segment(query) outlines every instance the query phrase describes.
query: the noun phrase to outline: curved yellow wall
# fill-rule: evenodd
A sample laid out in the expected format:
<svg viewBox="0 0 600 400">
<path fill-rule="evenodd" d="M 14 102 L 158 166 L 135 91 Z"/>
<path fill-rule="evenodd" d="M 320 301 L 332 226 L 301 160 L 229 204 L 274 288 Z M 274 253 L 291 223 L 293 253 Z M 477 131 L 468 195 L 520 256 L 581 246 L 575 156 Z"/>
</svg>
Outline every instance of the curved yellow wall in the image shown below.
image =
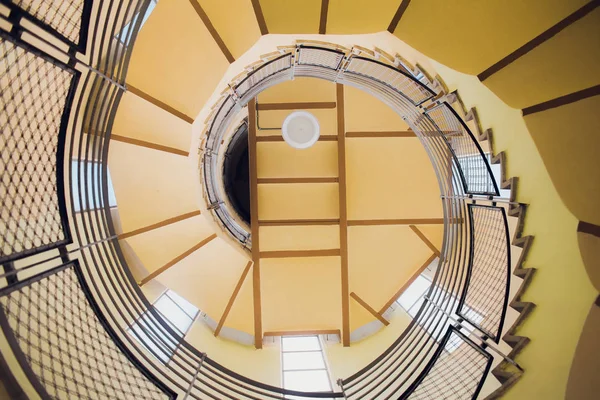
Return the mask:
<svg viewBox="0 0 600 400">
<path fill-rule="evenodd" d="M 450 1 L 420 0 L 410 2 L 394 34 L 420 52 L 456 70 L 475 75 L 480 73 L 533 38 L 546 30 L 584 5 L 589 0 L 484 0 L 456 0 Z"/>
<path fill-rule="evenodd" d="M 600 96 L 595 96 L 577 102 L 526 116 L 525 121 L 533 139 L 556 188 L 565 204 L 574 215 L 580 220 L 599 225 L 600 221 L 600 163 L 598 155 L 600 144 Z"/>
</svg>

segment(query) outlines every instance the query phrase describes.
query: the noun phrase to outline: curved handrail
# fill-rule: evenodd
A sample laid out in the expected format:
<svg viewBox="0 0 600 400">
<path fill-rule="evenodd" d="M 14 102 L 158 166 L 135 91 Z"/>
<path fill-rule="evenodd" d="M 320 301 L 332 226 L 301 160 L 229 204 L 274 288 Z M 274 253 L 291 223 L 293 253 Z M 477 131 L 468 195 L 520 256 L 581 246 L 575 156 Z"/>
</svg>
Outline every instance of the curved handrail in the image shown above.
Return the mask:
<svg viewBox="0 0 600 400">
<path fill-rule="evenodd" d="M 147 371 L 173 390 L 193 398 L 234 399 L 283 399 L 285 395 L 303 397 L 390 398 L 402 393 L 407 397 L 426 378 L 423 371 L 443 354 L 442 348 L 447 341 L 444 336 L 459 306 L 459 295 L 465 296 L 469 262 L 469 249 L 473 240 L 468 208 L 473 194 L 465 184 L 464 172 L 471 164 L 461 163 L 445 132 L 428 110 L 441 103 L 433 91 L 401 70 L 372 59 L 371 55 L 356 49 L 345 51 L 339 47 L 299 45 L 254 69 L 251 75 L 240 77 L 213 117 L 208 137 L 212 135 L 218 155 L 218 136 L 230 119 L 232 110 L 243 105 L 261 90 L 294 76 L 314 76 L 358 87 L 373 94 L 396 110 L 408 123 L 424 145 L 434 167 L 441 191 L 445 230 L 440 265 L 424 303 L 407 329 L 382 355 L 353 376 L 341 381 L 343 392 L 327 393 L 309 393 L 290 391 L 257 382 L 228 370 L 182 339 L 148 302 L 133 277 L 123 255 L 115 230 L 108 199 L 107 164 L 111 131 L 115 114 L 124 91 L 128 61 L 141 21 L 139 17 L 123 43 L 114 38 L 136 14 L 146 11 L 149 0 L 113 2 L 99 4 L 92 27 L 83 60 L 70 59 L 82 70 L 73 107 L 66 107 L 63 116 L 69 120 L 65 151 L 69 174 L 70 194 L 63 202 L 71 208 L 68 216 L 74 244 L 58 244 L 58 255 L 45 248 L 47 257 L 41 261 L 24 257 L 18 265 L 12 261 L 5 265 L 6 286 L 14 286 L 21 273 L 48 268 L 57 260 L 76 257 L 81 265 L 81 278 L 90 289 L 85 293 L 97 306 L 97 315 L 114 334 L 113 339 L 122 344 Z M 160 363 L 156 349 L 176 349 L 168 364 Z M 390 85 L 380 72 L 395 73 L 403 86 Z M 143 333 L 128 329 L 135 321 L 141 326 Z M 352 71 L 351 62 L 358 59 L 362 66 Z M 34 37 L 44 39 L 40 32 L 28 32 Z M 78 160 L 76 170 L 72 169 L 70 160 Z M 284 64 L 289 59 L 289 67 L 281 69 L 277 63 Z M 75 199 L 83 206 L 79 212 L 75 208 Z M 369 73 L 369 66 L 374 66 L 378 72 Z M 477 156 L 484 157 L 479 146 Z M 59 199 L 63 195 L 58 187 Z"/>
</svg>

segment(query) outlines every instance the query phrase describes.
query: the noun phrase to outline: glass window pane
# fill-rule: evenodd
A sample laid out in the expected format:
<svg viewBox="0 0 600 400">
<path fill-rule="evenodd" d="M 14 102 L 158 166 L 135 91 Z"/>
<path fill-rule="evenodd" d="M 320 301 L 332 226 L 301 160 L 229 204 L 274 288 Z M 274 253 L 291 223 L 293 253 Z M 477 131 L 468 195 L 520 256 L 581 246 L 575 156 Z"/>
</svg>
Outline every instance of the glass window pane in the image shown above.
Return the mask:
<svg viewBox="0 0 600 400">
<path fill-rule="evenodd" d="M 138 12 L 132 19 L 129 23 L 127 23 L 119 35 L 116 35 L 123 44 L 128 44 L 129 40 L 131 39 L 129 35 L 131 35 L 129 32 L 130 28 L 135 25 L 139 16 Z M 150 15 L 154 9 L 156 5 L 156 1 L 152 0 L 149 4 L 146 13 L 144 14 L 139 30 L 145 24 Z"/>
<path fill-rule="evenodd" d="M 177 294 L 177 293 L 169 289 L 166 293 L 168 297 L 169 297 L 187 313 L 191 318 L 195 317 L 199 310 L 185 299 Z"/>
<path fill-rule="evenodd" d="M 99 191 L 101 189 L 100 185 L 102 169 L 101 164 L 94 162 L 89 162 L 76 160 L 72 160 L 71 165 L 73 188 L 73 202 L 75 211 L 81 211 L 82 207 L 79 190 L 84 190 L 81 194 L 84 208 L 87 209 L 93 209 L 103 207 L 102 196 Z M 116 206 L 116 199 L 113 188 L 110 173 L 107 168 L 107 178 L 109 206 L 113 207 Z M 79 178 L 80 172 L 86 176 L 85 182 L 79 182 Z"/>
<path fill-rule="evenodd" d="M 316 371 L 288 371 L 284 372 L 284 388 L 290 390 L 313 391 L 332 391 L 326 370 L 318 370 Z"/>
<path fill-rule="evenodd" d="M 191 325 L 192 319 L 185 313 L 167 296 L 162 295 L 154 304 L 155 308 L 167 319 L 180 331 L 182 335 L 186 333 L 190 325 Z"/>
<path fill-rule="evenodd" d="M 299 352 L 283 353 L 283 370 L 316 369 L 326 369 L 322 354 L 319 350 L 315 352 Z"/>
<path fill-rule="evenodd" d="M 304 337 L 282 337 L 282 349 L 284 352 L 293 351 L 320 351 L 321 349 L 319 341 L 317 336 L 308 336 Z"/>
<path fill-rule="evenodd" d="M 172 357 L 176 345 L 163 337 L 164 342 L 160 340 L 156 334 L 150 333 L 147 331 L 146 326 L 142 327 L 136 323 L 129 328 L 129 333 L 137 340 L 152 354 L 164 363 L 165 363 Z"/>
<path fill-rule="evenodd" d="M 419 299 L 420 296 L 424 294 L 431 284 L 429 280 L 420 275 L 415 279 L 415 280 L 402 294 L 397 301 L 405 310 L 409 310 Z"/>
</svg>

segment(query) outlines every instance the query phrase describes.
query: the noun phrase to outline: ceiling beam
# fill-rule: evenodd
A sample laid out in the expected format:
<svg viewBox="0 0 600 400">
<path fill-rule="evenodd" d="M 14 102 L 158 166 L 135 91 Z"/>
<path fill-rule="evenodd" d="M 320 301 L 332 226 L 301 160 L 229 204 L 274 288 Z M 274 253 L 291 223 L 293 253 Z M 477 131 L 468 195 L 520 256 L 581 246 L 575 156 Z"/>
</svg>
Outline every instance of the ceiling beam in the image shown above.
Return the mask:
<svg viewBox="0 0 600 400">
<path fill-rule="evenodd" d="M 258 178 L 258 184 L 292 184 L 315 183 L 338 183 L 339 179 L 336 177 L 312 177 L 308 178 Z"/>
<path fill-rule="evenodd" d="M 293 220 L 260 220 L 259 223 L 260 226 L 316 226 L 337 225 L 340 223 L 340 219 L 297 219 Z"/>
<path fill-rule="evenodd" d="M 167 270 L 193 253 L 201 248 L 216 238 L 217 234 L 213 234 L 208 237 L 204 239 L 194 246 L 175 258 L 156 270 L 140 281 L 139 285 L 142 286 Z"/>
<path fill-rule="evenodd" d="M 322 249 L 320 250 L 294 250 L 272 251 L 264 251 L 260 252 L 260 257 L 265 259 L 272 258 L 291 258 L 314 257 L 323 257 L 340 256 L 340 249 Z"/>
<path fill-rule="evenodd" d="M 425 218 L 423 219 L 383 219 L 361 220 L 348 220 L 348 226 L 367 226 L 390 225 L 439 225 L 444 223 L 443 218 Z"/>
<path fill-rule="evenodd" d="M 129 83 L 127 83 L 127 91 L 143 99 L 167 112 L 180 119 L 192 125 L 195 119 L 161 101 L 137 88 L 133 86 Z"/>
<path fill-rule="evenodd" d="M 351 292 L 350 295 L 353 299 L 370 313 L 377 319 L 385 325 L 389 325 L 389 321 L 386 320 L 380 313 L 375 310 L 367 303 L 358 296 L 355 292 Z"/>
<path fill-rule="evenodd" d="M 295 110 L 318 109 L 334 109 L 336 106 L 336 102 L 292 102 L 288 103 L 257 103 L 257 110 L 261 111 L 282 110 Z"/>
<path fill-rule="evenodd" d="M 347 138 L 416 138 L 416 134 L 412 131 L 380 131 L 368 132 L 358 131 L 356 132 L 347 132 L 346 135 Z"/>
<path fill-rule="evenodd" d="M 269 136 L 258 136 L 257 138 L 257 142 L 284 142 L 284 139 L 282 135 L 271 135 Z M 323 141 L 337 141 L 338 139 L 337 135 L 320 135 L 318 139 L 318 141 L 322 142 Z"/>
<path fill-rule="evenodd" d="M 111 134 L 109 139 L 113 140 L 142 147 L 165 152 L 181 156 L 187 157 L 189 156 L 189 152 L 175 148 L 162 145 L 133 138 L 112 134 Z"/>
<path fill-rule="evenodd" d="M 191 4 L 202 21 L 212 37 L 215 42 L 220 49 L 227 60 L 230 64 L 236 61 L 235 59 L 218 33 L 210 20 L 210 19 L 197 0 L 189 0 Z"/>
<path fill-rule="evenodd" d="M 339 211 L 340 219 L 339 223 L 340 231 L 341 282 L 342 308 L 342 344 L 346 347 L 350 345 L 349 301 L 349 277 L 348 254 L 348 226 L 346 192 L 347 192 L 346 175 L 346 162 L 344 104 L 344 86 L 338 83 L 336 86 L 337 119 L 338 149 L 339 201 Z"/>
<path fill-rule="evenodd" d="M 252 265 L 252 261 L 249 261 L 243 271 L 230 298 L 228 303 L 214 332 L 214 336 L 217 337 L 219 334 L 232 307 L 241 288 Z"/>
<path fill-rule="evenodd" d="M 189 218 L 200 215 L 202 213 L 198 210 L 191 212 L 167 219 L 154 224 L 131 231 L 126 233 L 122 233 L 118 235 L 118 239 L 120 240 L 124 239 L 154 230 Z"/>
<path fill-rule="evenodd" d="M 400 288 L 385 304 L 379 311 L 381 315 L 387 311 L 390 307 L 401 295 L 417 278 L 438 256 L 438 255 L 434 253 L 416 270 L 413 274 Z"/>
<path fill-rule="evenodd" d="M 321 7 L 320 19 L 319 28 L 319 34 L 326 34 L 327 19 L 328 15 L 329 0 L 322 0 Z"/>
<path fill-rule="evenodd" d="M 291 331 L 272 331 L 264 333 L 264 337 L 283 336 L 299 336 L 322 335 L 337 335 L 341 336 L 339 329 L 323 329 L 319 330 L 313 330 Z"/>
<path fill-rule="evenodd" d="M 410 0 L 402 0 L 402 1 L 397 10 L 387 30 L 391 33 L 393 34 L 395 31 L 403 15 L 408 7 L 410 3 Z"/>
<path fill-rule="evenodd" d="M 256 18 L 261 34 L 261 35 L 265 35 L 269 33 L 259 0 L 251 0 L 251 1 Z"/>
<path fill-rule="evenodd" d="M 259 237 L 258 194 L 257 159 L 257 136 L 256 105 L 256 99 L 254 98 L 248 102 L 248 144 L 249 164 L 250 186 L 250 202 L 252 251 L 253 271 L 253 293 L 254 315 L 254 325 L 255 347 L 258 349 L 262 348 L 262 317 L 261 294 L 260 256 Z"/>
<path fill-rule="evenodd" d="M 414 225 L 409 225 L 409 226 L 425 244 L 438 256 L 440 256 L 441 252 L 436 247 L 418 228 Z"/>
</svg>

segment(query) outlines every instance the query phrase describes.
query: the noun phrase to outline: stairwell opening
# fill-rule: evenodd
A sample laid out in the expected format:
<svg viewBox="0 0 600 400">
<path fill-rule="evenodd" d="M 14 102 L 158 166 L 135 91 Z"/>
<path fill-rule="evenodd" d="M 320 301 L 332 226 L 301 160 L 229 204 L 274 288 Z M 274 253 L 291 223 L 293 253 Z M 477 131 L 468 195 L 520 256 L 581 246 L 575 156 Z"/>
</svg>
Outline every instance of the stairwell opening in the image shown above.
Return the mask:
<svg viewBox="0 0 600 400">
<path fill-rule="evenodd" d="M 250 224 L 251 213 L 250 212 L 250 190 L 248 140 L 248 125 L 246 120 L 237 129 L 228 146 L 225 155 L 223 165 L 223 182 L 226 195 L 234 210 L 245 223 Z"/>
</svg>

